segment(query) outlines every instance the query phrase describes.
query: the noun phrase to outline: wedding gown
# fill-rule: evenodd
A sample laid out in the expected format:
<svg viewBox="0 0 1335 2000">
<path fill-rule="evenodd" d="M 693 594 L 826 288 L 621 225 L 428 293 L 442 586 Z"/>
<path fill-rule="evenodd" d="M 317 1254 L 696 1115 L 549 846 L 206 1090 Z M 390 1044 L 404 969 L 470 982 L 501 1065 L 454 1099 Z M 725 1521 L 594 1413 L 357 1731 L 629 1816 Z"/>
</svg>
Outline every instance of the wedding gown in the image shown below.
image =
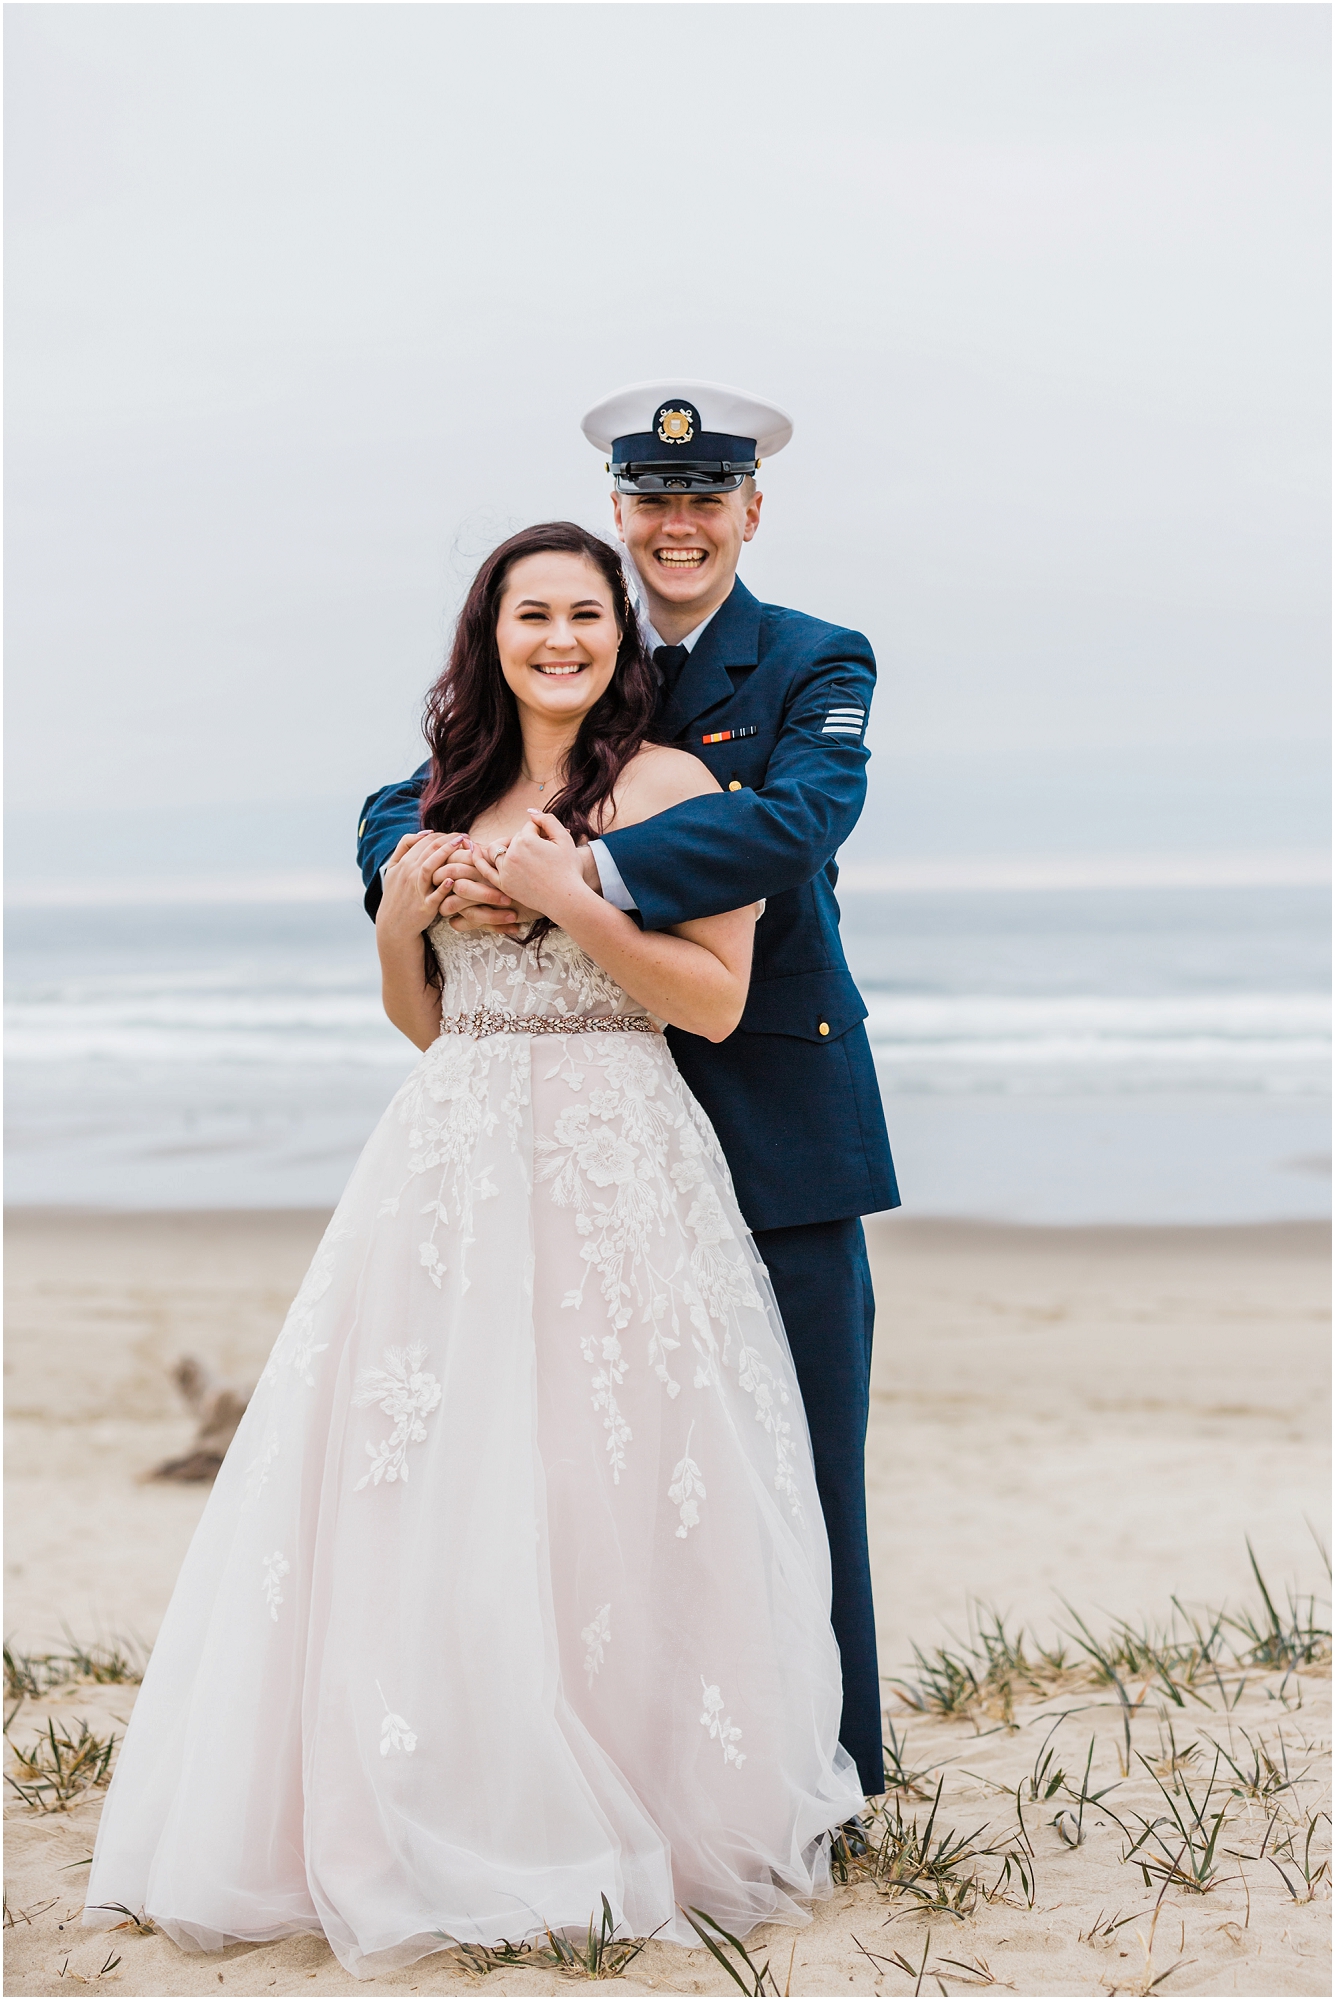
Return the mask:
<svg viewBox="0 0 1335 2000">
<path fill-rule="evenodd" d="M 367 1144 L 297 1296 L 217 1479 L 155 1646 L 101 1820 L 84 1921 L 100 1927 L 140 1909 L 187 1949 L 322 1931 L 349 1973 L 369 1977 L 450 1945 L 584 1930 L 605 1894 L 624 1934 L 698 1942 L 676 1906 L 702 1908 L 735 1934 L 765 1920 L 808 1921 L 797 1900 L 829 1892 L 827 1833 L 862 1805 L 853 1763 L 838 1743 L 841 1667 L 829 1620 L 830 1564 L 802 1407 L 782 1326 L 711 1126 L 681 1079 L 656 1024 L 560 930 L 537 945 L 436 925 L 444 1029 L 399 1091 Z"/>
</svg>

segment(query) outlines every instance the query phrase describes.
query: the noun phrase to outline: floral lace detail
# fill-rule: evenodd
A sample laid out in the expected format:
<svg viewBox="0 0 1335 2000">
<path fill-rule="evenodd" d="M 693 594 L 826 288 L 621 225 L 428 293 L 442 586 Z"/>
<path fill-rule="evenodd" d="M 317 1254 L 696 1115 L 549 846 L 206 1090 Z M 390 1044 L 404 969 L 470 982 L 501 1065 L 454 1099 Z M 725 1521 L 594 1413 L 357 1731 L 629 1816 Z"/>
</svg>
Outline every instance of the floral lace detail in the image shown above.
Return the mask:
<svg viewBox="0 0 1335 2000">
<path fill-rule="evenodd" d="M 581 1630 L 581 1639 L 586 1648 L 584 1666 L 588 1687 L 592 1689 L 594 1680 L 604 1661 L 606 1647 L 610 1642 L 610 1603 L 601 1606 L 593 1621 Z"/>
<path fill-rule="evenodd" d="M 763 1426 L 773 1440 L 775 1454 L 774 1487 L 788 1502 L 790 1513 L 800 1521 L 806 1520 L 797 1487 L 795 1444 L 792 1424 L 783 1408 L 791 1402 L 788 1391 L 754 1349 L 739 1341 L 738 1376 L 740 1386 L 754 1397 L 755 1420 Z"/>
<path fill-rule="evenodd" d="M 375 1684 L 385 1711 L 382 1722 L 379 1748 L 382 1757 L 387 1757 L 393 1752 L 400 1752 L 410 1756 L 415 1750 L 417 1742 L 416 1734 L 404 1718 L 390 1710 L 378 1680 Z"/>
<path fill-rule="evenodd" d="M 488 934 L 480 932 L 455 932 L 446 920 L 439 920 L 426 933 L 442 972 L 442 1016 L 463 1013 L 478 1005 L 497 1005 L 498 1000 L 491 972 L 497 941 Z"/>
<path fill-rule="evenodd" d="M 428 1050 L 396 1099 L 400 1122 L 409 1127 L 408 1175 L 398 1189 L 380 1203 L 381 1216 L 397 1214 L 404 1194 L 415 1178 L 439 1172 L 434 1193 L 418 1212 L 433 1219 L 419 1250 L 420 1263 L 438 1290 L 447 1269 L 438 1240 L 442 1228 L 454 1227 L 458 1233 L 461 1290 L 468 1290 L 467 1252 L 474 1239 L 473 1220 L 475 1202 L 496 1197 L 498 1190 L 488 1171 L 472 1171 L 478 1139 L 493 1132 L 504 1115 L 513 1148 L 518 1146 L 523 1110 L 528 1102 L 528 1044 L 509 1036 L 485 1043 L 443 1035 Z M 489 1086 L 493 1061 L 510 1064 L 510 1083 L 499 1113 L 489 1103 Z"/>
<path fill-rule="evenodd" d="M 259 1450 L 247 1465 L 245 1476 L 245 1492 L 248 1502 L 256 1502 L 269 1480 L 269 1467 L 280 1452 L 280 1435 L 275 1427 L 270 1426 L 265 1433 Z"/>
<path fill-rule="evenodd" d="M 717 1740 L 721 1746 L 725 1764 L 732 1763 L 739 1769 L 746 1760 L 746 1753 L 739 1751 L 736 1746 L 741 1740 L 742 1731 L 732 1723 L 730 1718 L 722 1716 L 721 1712 L 725 1704 L 718 1685 L 708 1685 L 702 1675 L 701 1680 L 704 1702 L 704 1711 L 700 1717 L 701 1725 L 705 1727 L 711 1740 Z"/>
<path fill-rule="evenodd" d="M 353 1489 L 359 1491 L 371 1483 L 408 1481 L 408 1445 L 426 1438 L 426 1417 L 437 1408 L 442 1398 L 442 1386 L 435 1376 L 421 1367 L 428 1353 L 425 1344 L 417 1343 L 405 1349 L 389 1348 L 385 1353 L 386 1368 L 361 1370 L 352 1400 L 357 1407 L 379 1406 L 383 1413 L 396 1419 L 389 1437 L 376 1446 L 368 1441 L 365 1448 L 373 1463 Z"/>
<path fill-rule="evenodd" d="M 263 1559 L 263 1570 L 262 1589 L 273 1623 L 278 1621 L 278 1606 L 285 1602 L 279 1581 L 290 1572 L 291 1565 L 281 1551 L 276 1551 Z"/>
<path fill-rule="evenodd" d="M 690 1529 L 699 1523 L 699 1510 L 697 1502 L 706 1498 L 706 1490 L 698 1466 L 689 1455 L 694 1426 L 688 1432 L 685 1451 L 674 1469 L 673 1479 L 668 1489 L 668 1497 L 679 1510 L 680 1524 L 675 1532 L 678 1539 L 686 1539 Z"/>
<path fill-rule="evenodd" d="M 442 1016 L 457 1016 L 479 1008 L 542 1016 L 591 1011 L 643 1013 L 611 976 L 597 966 L 563 930 L 549 931 L 535 947 L 522 940 L 481 932 L 458 933 L 442 920 L 427 933 L 442 970 Z"/>
<path fill-rule="evenodd" d="M 559 1113 L 552 1132 L 535 1137 L 535 1180 L 548 1183 L 555 1204 L 573 1209 L 586 1275 L 562 1300 L 565 1307 L 582 1308 L 589 1274 L 596 1271 L 610 1324 L 603 1336 L 581 1335 L 581 1351 L 592 1369 L 591 1405 L 603 1415 L 609 1466 L 615 1483 L 626 1468 L 631 1431 L 616 1397 L 630 1365 L 623 1339 L 636 1307 L 647 1334 L 644 1356 L 671 1398 L 681 1389 L 670 1361 L 688 1333 L 696 1358 L 694 1387 L 721 1389 L 723 1366 L 735 1365 L 739 1385 L 754 1398 L 756 1416 L 772 1439 L 775 1451 L 774 1483 L 797 1519 L 803 1516 L 797 1480 L 793 1427 L 785 1411 L 790 1393 L 744 1338 L 742 1312 L 764 1310 L 751 1270 L 709 1174 L 726 1172 L 709 1127 L 659 1095 L 660 1068 L 649 1050 L 628 1042 L 597 1062 L 600 1085 Z M 691 1254 L 666 1271 L 653 1254 L 668 1215 L 689 1202 L 683 1226 L 696 1239 Z M 563 1074 L 572 1091 L 583 1091 L 590 1062 L 567 1055 L 546 1072 L 547 1079 Z M 682 1499 L 682 1535 L 699 1518 L 687 1488 Z"/>
<path fill-rule="evenodd" d="M 631 1432 L 615 1398 L 628 1366 L 620 1337 L 632 1318 L 630 1277 L 639 1289 L 642 1276 L 650 1278 L 650 1291 L 640 1294 L 646 1317 L 661 1318 L 668 1310 L 668 1293 L 655 1282 L 647 1257 L 652 1232 L 661 1234 L 665 1197 L 662 1168 L 670 1132 L 680 1116 L 657 1099 L 659 1071 L 651 1053 L 630 1043 L 599 1059 L 597 1067 L 606 1084 L 585 1101 L 569 1105 L 558 1115 L 553 1135 L 535 1137 L 535 1179 L 551 1182 L 551 1198 L 559 1207 L 574 1207 L 576 1228 L 585 1240 L 580 1252 L 586 1275 L 563 1299 L 563 1306 L 581 1308 L 589 1272 L 596 1267 L 611 1326 L 600 1341 L 583 1334 L 580 1351 L 593 1367 L 592 1398 L 594 1409 L 603 1411 L 609 1461 L 615 1482 L 624 1468 Z M 582 1089 L 586 1072 L 566 1056 L 547 1072 L 548 1079 L 564 1073 L 572 1089 Z"/>
<path fill-rule="evenodd" d="M 628 998 L 615 980 L 591 960 L 565 931 L 558 929 L 547 934 L 541 944 L 541 956 L 560 976 L 561 983 L 575 991 L 582 1007 L 606 1006 L 611 1012 L 620 1010 Z"/>
<path fill-rule="evenodd" d="M 748 1396 L 774 1450 L 774 1485 L 796 1518 L 802 1518 L 789 1390 L 745 1338 L 746 1314 L 764 1311 L 749 1258 L 718 1196 L 728 1170 L 711 1125 L 689 1093 L 660 1089 L 665 1057 L 645 1036 L 573 1037 L 548 1056 L 541 1043 L 508 1031 L 479 1040 L 442 1032 L 399 1095 L 399 1117 L 409 1128 L 409 1176 L 381 1209 L 394 1214 L 414 1177 L 440 1175 L 420 1214 L 432 1218 L 417 1251 L 425 1274 L 439 1289 L 447 1272 L 442 1235 L 454 1231 L 463 1290 L 475 1203 L 498 1193 L 494 1181 L 473 1167 L 479 1140 L 504 1119 L 513 1150 L 521 1156 L 535 1051 L 544 1083 L 561 1078 L 572 1094 L 550 1129 L 533 1135 L 533 1173 L 557 1207 L 571 1209 L 585 1273 L 561 1303 L 581 1311 L 591 1276 L 605 1304 L 606 1323 L 601 1335 L 580 1329 L 579 1346 L 589 1370 L 590 1406 L 603 1423 L 608 1469 L 619 1484 L 634 1440 L 619 1394 L 638 1357 L 631 1324 L 643 1329 L 642 1358 L 671 1399 L 683 1390 L 674 1357 L 689 1343 L 696 1391 L 722 1393 L 727 1372 Z M 442 969 L 442 1016 L 500 1012 L 513 1020 L 644 1011 L 561 930 L 550 931 L 538 947 L 485 932 L 458 933 L 440 922 L 428 933 Z M 699 1467 L 685 1460 L 674 1475 L 683 1537 L 696 1522 L 704 1489 Z M 508 1088 L 499 1101 L 493 1082 L 495 1064 L 509 1064 Z M 658 1246 L 667 1240 L 679 1247 L 665 1260 Z"/>
<path fill-rule="evenodd" d="M 291 1367 L 307 1386 L 314 1386 L 313 1362 L 316 1355 L 327 1351 L 329 1341 L 316 1341 L 318 1308 L 333 1280 L 336 1244 L 351 1234 L 336 1215 L 326 1232 L 289 1311 L 261 1378 L 265 1382 L 273 1381 L 282 1367 Z"/>
</svg>

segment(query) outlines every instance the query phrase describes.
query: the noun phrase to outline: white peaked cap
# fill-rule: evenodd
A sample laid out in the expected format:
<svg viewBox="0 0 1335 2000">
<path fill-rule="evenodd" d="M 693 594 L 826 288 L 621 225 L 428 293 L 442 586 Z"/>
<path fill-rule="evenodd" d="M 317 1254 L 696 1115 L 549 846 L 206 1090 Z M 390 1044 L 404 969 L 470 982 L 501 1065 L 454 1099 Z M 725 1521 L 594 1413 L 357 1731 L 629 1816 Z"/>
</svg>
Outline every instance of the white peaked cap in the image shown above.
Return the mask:
<svg viewBox="0 0 1335 2000">
<path fill-rule="evenodd" d="M 622 387 L 590 410 L 581 421 L 582 432 L 601 453 L 610 454 L 614 439 L 651 430 L 657 410 L 678 398 L 690 403 L 698 413 L 704 431 L 754 439 L 757 459 L 769 458 L 786 445 L 793 433 L 792 419 L 775 405 L 732 387 L 718 383 L 678 378 L 662 379 Z"/>
</svg>

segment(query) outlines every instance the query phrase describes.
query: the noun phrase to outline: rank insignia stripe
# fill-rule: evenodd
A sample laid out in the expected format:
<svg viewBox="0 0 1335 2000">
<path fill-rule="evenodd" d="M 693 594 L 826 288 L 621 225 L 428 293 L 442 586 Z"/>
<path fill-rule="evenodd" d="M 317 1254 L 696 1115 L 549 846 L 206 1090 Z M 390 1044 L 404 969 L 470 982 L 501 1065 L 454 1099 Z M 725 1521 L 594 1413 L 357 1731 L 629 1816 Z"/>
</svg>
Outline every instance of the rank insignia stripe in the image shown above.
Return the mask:
<svg viewBox="0 0 1335 2000">
<path fill-rule="evenodd" d="M 854 703 L 831 708 L 827 714 L 821 733 L 859 736 L 866 723 L 866 709 Z"/>
<path fill-rule="evenodd" d="M 750 725 L 704 735 L 701 739 L 702 745 L 712 745 L 754 737 L 759 733 L 758 725 Z"/>
</svg>

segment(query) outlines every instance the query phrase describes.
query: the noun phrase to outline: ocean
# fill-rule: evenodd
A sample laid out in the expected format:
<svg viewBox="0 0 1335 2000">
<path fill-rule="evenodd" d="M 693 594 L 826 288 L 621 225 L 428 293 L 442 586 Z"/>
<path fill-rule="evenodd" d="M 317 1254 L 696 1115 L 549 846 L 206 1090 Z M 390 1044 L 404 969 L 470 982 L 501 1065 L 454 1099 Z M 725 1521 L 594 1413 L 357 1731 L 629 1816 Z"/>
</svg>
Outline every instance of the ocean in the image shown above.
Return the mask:
<svg viewBox="0 0 1335 2000">
<path fill-rule="evenodd" d="M 905 1207 L 910 1213 L 1053 1223 L 1210 1223 L 1329 1215 L 1329 892 L 1317 886 L 854 890 L 841 898 L 849 961 L 863 990 Z M 331 900 L 20 907 L 7 914 L 8 1203 L 141 1209 L 329 1205 L 335 1201 L 364 1139 L 415 1058 L 380 1010 L 373 933 L 352 892 Z"/>
</svg>

